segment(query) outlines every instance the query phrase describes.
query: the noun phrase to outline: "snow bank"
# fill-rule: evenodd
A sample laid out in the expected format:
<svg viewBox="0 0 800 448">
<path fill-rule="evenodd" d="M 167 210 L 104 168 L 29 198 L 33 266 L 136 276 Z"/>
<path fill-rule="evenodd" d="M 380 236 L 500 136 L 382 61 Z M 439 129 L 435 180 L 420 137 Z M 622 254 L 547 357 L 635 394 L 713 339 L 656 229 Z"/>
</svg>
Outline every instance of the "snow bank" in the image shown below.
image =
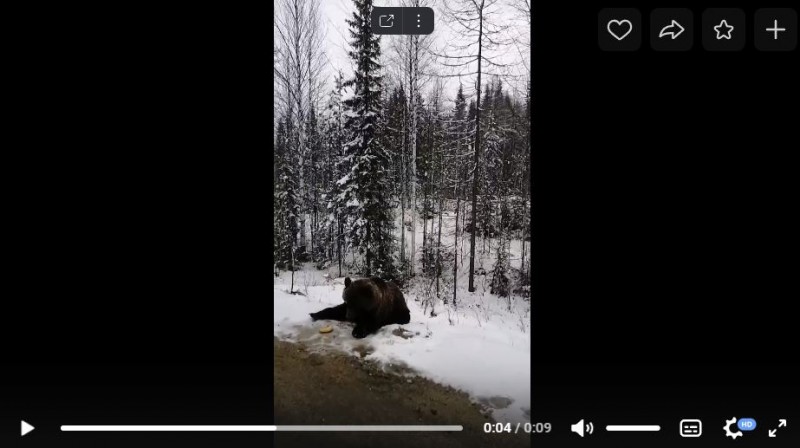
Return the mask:
<svg viewBox="0 0 800 448">
<path fill-rule="evenodd" d="M 281 274 L 274 286 L 275 336 L 281 339 L 304 343 L 317 350 L 336 350 L 377 361 L 388 369 L 403 373 L 412 372 L 465 391 L 475 400 L 491 408 L 494 419 L 501 422 L 530 422 L 530 320 L 526 310 L 527 305 L 515 306 L 509 312 L 507 302 L 503 299 L 485 294 L 464 292 L 459 294 L 459 310 L 454 311 L 440 306 L 435 317 L 424 314 L 421 306 L 411 292 L 406 294 L 406 300 L 411 311 L 411 323 L 404 325 L 392 325 L 381 328 L 378 333 L 357 341 L 351 336 L 352 324 L 326 321 L 312 322 L 308 314 L 342 302 L 343 279 L 325 279 L 320 272 L 301 271 L 296 273 L 295 290 L 302 294 L 289 294 L 288 273 Z M 318 329 L 331 324 L 335 330 L 329 334 L 320 334 Z"/>
</svg>

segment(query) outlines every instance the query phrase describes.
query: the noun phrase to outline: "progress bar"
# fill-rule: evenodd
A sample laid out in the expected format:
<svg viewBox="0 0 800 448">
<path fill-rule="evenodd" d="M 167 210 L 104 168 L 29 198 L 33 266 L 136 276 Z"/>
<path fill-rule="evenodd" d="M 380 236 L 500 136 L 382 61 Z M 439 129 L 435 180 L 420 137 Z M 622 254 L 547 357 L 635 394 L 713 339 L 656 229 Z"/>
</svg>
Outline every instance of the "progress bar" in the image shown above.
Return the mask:
<svg viewBox="0 0 800 448">
<path fill-rule="evenodd" d="M 606 431 L 611 432 L 657 432 L 661 430 L 661 426 L 657 425 L 606 425 Z"/>
<path fill-rule="evenodd" d="M 59 429 L 63 432 L 265 432 L 288 431 L 301 432 L 306 431 L 329 432 L 351 432 L 355 431 L 368 432 L 415 432 L 448 431 L 463 431 L 463 425 L 136 425 L 62 425 Z"/>
</svg>

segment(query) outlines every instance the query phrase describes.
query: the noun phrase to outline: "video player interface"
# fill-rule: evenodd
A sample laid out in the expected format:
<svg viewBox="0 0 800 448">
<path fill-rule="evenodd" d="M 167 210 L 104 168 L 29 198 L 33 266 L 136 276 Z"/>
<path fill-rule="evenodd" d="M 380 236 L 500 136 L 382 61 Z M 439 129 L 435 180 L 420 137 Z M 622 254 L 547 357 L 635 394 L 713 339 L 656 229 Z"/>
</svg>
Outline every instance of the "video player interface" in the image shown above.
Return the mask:
<svg viewBox="0 0 800 448">
<path fill-rule="evenodd" d="M 21 283 L 8 291 L 0 399 L 0 446 L 133 446 L 562 447 L 799 446 L 800 372 L 792 299 L 796 297 L 798 99 L 797 6 L 748 1 L 724 4 L 596 3 L 592 6 L 528 0 L 275 0 L 267 11 L 179 9 L 35 11 L 30 40 L 9 42 L 25 55 L 10 62 L 8 146 L 15 158 L 7 202 L 9 277 Z M 262 37 L 268 16 L 272 15 L 272 39 Z"/>
</svg>

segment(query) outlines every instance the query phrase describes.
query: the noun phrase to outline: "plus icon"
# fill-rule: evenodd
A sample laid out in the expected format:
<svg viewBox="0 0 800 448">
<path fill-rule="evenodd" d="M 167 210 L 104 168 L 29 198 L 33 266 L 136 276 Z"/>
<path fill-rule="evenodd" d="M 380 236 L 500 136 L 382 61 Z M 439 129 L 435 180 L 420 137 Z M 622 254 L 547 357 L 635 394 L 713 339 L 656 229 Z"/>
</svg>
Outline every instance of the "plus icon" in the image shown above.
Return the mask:
<svg viewBox="0 0 800 448">
<path fill-rule="evenodd" d="M 778 33 L 781 32 L 785 32 L 787 28 L 779 28 L 778 25 L 778 21 L 774 19 L 774 24 L 772 28 L 766 28 L 766 31 L 771 32 L 774 34 L 774 40 L 778 40 Z"/>
<path fill-rule="evenodd" d="M 791 8 L 763 8 L 756 10 L 754 17 L 754 44 L 757 49 L 761 51 L 794 51 L 797 45 L 798 25 L 797 14 L 795 10 Z"/>
</svg>

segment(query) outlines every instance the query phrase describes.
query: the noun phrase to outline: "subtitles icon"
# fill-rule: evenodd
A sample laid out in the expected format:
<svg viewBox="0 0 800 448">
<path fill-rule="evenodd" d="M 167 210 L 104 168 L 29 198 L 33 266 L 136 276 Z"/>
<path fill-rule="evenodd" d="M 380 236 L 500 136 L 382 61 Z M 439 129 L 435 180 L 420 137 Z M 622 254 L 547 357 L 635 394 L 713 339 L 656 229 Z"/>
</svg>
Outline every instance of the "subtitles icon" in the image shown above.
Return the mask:
<svg viewBox="0 0 800 448">
<path fill-rule="evenodd" d="M 689 438 L 698 437 L 702 436 L 702 421 L 698 419 L 685 419 L 680 421 L 680 433 L 681 437 Z"/>
</svg>

